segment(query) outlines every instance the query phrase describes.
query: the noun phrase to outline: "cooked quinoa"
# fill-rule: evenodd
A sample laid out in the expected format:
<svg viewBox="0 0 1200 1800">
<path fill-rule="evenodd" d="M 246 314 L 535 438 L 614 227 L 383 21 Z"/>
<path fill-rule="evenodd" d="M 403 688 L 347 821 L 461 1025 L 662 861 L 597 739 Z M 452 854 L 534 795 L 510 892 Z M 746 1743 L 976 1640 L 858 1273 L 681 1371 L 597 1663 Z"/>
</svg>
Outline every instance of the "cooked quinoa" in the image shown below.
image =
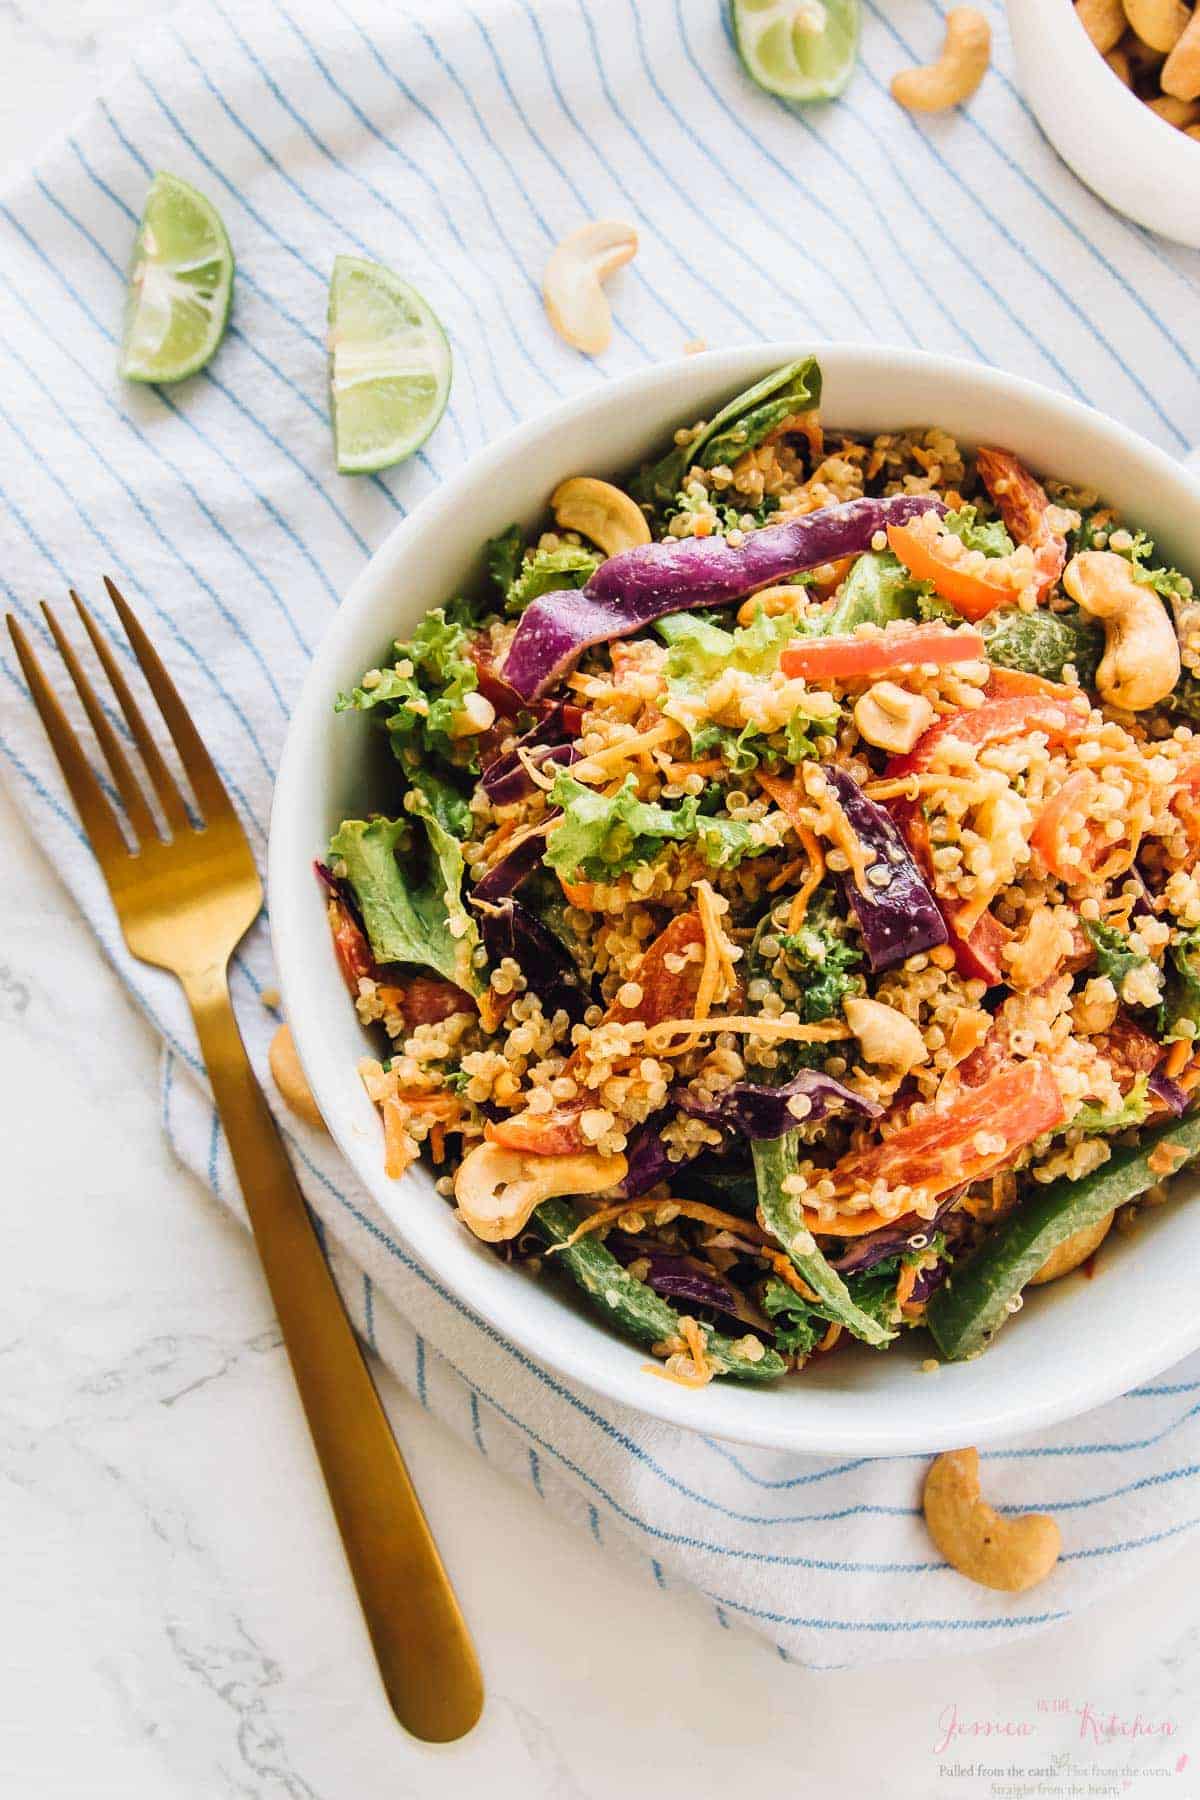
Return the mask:
<svg viewBox="0 0 1200 1800">
<path fill-rule="evenodd" d="M 387 1175 L 427 1158 L 439 1192 L 499 1255 L 575 1281 L 615 1328 L 641 1341 L 674 1380 L 772 1379 L 856 1338 L 879 1348 L 927 1325 L 944 1357 L 972 1353 L 1012 1311 L 1052 1250 L 1057 1270 L 1118 1210 L 1153 1201 L 1188 1156 L 1200 1010 L 1200 609 L 1190 583 L 1094 493 L 1031 473 L 1005 449 L 964 450 L 937 426 L 858 438 L 821 426 L 819 370 L 811 359 L 778 371 L 709 420 L 681 426 L 661 458 L 621 487 L 585 479 L 556 490 L 553 527 L 528 542 L 516 526 L 488 544 L 479 591 L 434 611 L 338 704 L 371 713 L 397 758 L 393 816 L 346 820 L 322 864 L 335 947 L 361 1020 L 380 1040 L 359 1071 L 380 1116 Z"/>
</svg>

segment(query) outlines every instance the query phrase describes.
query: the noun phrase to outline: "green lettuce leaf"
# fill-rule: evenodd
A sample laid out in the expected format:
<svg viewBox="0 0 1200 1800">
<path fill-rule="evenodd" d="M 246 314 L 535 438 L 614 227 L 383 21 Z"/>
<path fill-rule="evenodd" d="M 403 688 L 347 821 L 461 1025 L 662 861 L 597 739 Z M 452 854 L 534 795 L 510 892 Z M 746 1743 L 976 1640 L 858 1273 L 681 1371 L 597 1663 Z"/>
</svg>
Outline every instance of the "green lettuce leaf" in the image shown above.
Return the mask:
<svg viewBox="0 0 1200 1800">
<path fill-rule="evenodd" d="M 866 552 L 858 557 L 832 607 L 826 614 L 808 622 L 808 629 L 829 636 L 850 635 L 859 624 L 868 623 L 883 626 L 892 621 L 917 617 L 919 597 L 933 593 L 931 584 L 914 580 L 908 570 L 889 552 Z"/>
<path fill-rule="evenodd" d="M 655 623 L 655 629 L 669 646 L 665 669 L 668 691 L 667 712 L 682 719 L 688 729 L 694 756 L 718 749 L 734 773 L 746 773 L 767 755 L 777 760 L 780 753 L 753 724 L 737 729 L 708 722 L 703 716 L 703 702 L 714 681 L 729 667 L 758 679 L 768 678 L 777 668 L 783 647 L 797 636 L 796 622 L 786 614 L 770 619 L 760 607 L 749 625 L 730 631 L 687 613 L 670 614 Z M 821 729 L 831 732 L 838 709 L 832 700 L 821 725 L 799 711 L 790 718 L 783 734 L 782 755 L 792 764 L 816 755 L 814 739 Z"/>
<path fill-rule="evenodd" d="M 1069 1128 L 1077 1128 L 1089 1135 L 1105 1134 L 1122 1130 L 1142 1123 L 1149 1110 L 1148 1073 L 1140 1072 L 1118 1108 L 1106 1110 L 1097 1102 L 1085 1102 L 1071 1120 Z"/>
<path fill-rule="evenodd" d="M 448 619 L 441 607 L 427 614 L 410 641 L 394 643 L 392 664 L 376 672 L 380 678 L 373 686 L 361 685 L 335 701 L 335 711 L 354 710 L 377 714 L 388 734 L 393 753 L 411 769 L 426 752 L 464 768 L 477 768 L 477 755 L 472 738 L 455 739 L 451 733 L 466 696 L 479 685 L 476 665 L 466 653 L 470 634 L 461 622 Z M 398 674 L 397 665 L 411 664 L 411 674 Z"/>
<path fill-rule="evenodd" d="M 699 798 L 689 797 L 673 810 L 637 799 L 633 775 L 627 775 L 619 792 L 607 797 L 579 784 L 565 771 L 558 774 L 549 800 L 562 809 L 562 818 L 548 833 L 543 861 L 566 879 L 608 880 L 652 860 L 667 842 L 695 842 L 710 867 L 734 867 L 749 855 L 761 854 L 762 847 L 754 843 L 749 823 L 701 814 Z"/>
<path fill-rule="evenodd" d="M 642 470 L 628 486 L 635 500 L 661 508 L 670 507 L 689 469 L 695 466 L 707 469 L 724 464 L 731 467 L 745 451 L 756 447 L 791 415 L 811 411 L 820 404 L 821 374 L 816 358 L 808 357 L 773 372 L 725 405 L 706 426 L 697 439 L 685 445 L 674 446 L 659 461 Z"/>
<path fill-rule="evenodd" d="M 519 524 L 513 523 L 502 533 L 488 541 L 485 554 L 488 571 L 502 598 L 507 599 L 509 589 L 517 577 L 524 555 L 524 535 Z"/>
<path fill-rule="evenodd" d="M 583 587 L 602 559 L 598 553 L 577 545 L 565 544 L 553 549 L 534 549 L 520 564 L 506 591 L 505 611 L 512 615 L 520 614 L 535 599 L 546 593 Z"/>
<path fill-rule="evenodd" d="M 958 536 L 969 549 L 980 551 L 986 556 L 995 557 L 1011 554 L 1016 547 L 1002 521 L 998 519 L 987 520 L 979 518 L 977 507 L 966 505 L 954 511 L 947 512 L 943 520 L 944 528 Z"/>
<path fill-rule="evenodd" d="M 414 789 L 407 800 L 407 815 L 400 819 L 346 820 L 329 844 L 330 860 L 341 860 L 360 908 L 371 949 L 380 963 L 408 963 L 432 969 L 469 992 L 478 994 L 481 985 L 471 957 L 479 936 L 462 898 L 464 866 L 460 844 L 436 818 L 423 794 Z M 414 874 L 414 839 L 424 835 L 424 873 Z"/>
</svg>

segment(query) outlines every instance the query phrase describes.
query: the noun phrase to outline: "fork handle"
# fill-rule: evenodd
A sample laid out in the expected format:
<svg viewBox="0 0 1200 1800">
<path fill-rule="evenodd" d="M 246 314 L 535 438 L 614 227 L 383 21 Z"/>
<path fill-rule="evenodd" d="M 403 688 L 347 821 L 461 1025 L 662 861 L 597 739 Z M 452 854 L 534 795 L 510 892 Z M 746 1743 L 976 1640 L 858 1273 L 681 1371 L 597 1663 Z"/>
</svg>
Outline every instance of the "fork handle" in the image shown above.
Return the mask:
<svg viewBox="0 0 1200 1800">
<path fill-rule="evenodd" d="M 247 1056 L 232 1008 L 224 966 L 194 973 L 182 979 L 263 1266 L 389 1700 L 402 1725 L 422 1739 L 444 1743 L 470 1731 L 481 1711 L 483 1692 L 479 1663 L 450 1582 L 327 1264 L 292 1167 Z"/>
</svg>

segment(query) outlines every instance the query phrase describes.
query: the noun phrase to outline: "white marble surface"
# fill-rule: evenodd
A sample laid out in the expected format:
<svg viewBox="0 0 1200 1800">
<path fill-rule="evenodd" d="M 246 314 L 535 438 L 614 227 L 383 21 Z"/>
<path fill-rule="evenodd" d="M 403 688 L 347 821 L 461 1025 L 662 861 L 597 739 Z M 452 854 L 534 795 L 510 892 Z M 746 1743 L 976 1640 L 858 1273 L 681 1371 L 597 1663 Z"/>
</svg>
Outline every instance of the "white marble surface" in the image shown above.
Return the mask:
<svg viewBox="0 0 1200 1800">
<path fill-rule="evenodd" d="M 447 1800 L 486 1789 L 500 1800 L 646 1800 L 685 1778 L 693 1800 L 723 1800 L 732 1792 L 882 1793 L 903 1800 L 1024 1792 L 1200 1796 L 1200 1549 L 1181 1552 L 1138 1589 L 1022 1649 L 878 1671 L 868 1678 L 806 1675 L 656 1594 L 550 1518 L 534 1498 L 485 1469 L 385 1379 L 386 1400 L 478 1637 L 490 1695 L 483 1723 L 466 1744 L 431 1752 L 396 1728 L 381 1697 L 256 1264 L 247 1240 L 192 1179 L 173 1165 L 157 1128 L 157 1045 L 101 959 L 70 901 L 0 794 L 0 1092 L 3 1096 L 5 1270 L 0 1299 L 0 1793 L 16 1800 L 385 1800 Z M 104 82 L 161 6 L 146 0 L 0 0 L 0 173 L 32 153 Z M 1175 1725 L 1173 1736 L 1097 1747 L 1057 1702 Z M 1005 1736 L 964 1740 L 938 1757 L 950 1708 L 961 1724 L 992 1722 Z M 1056 1775 L 1000 1786 L 978 1766 L 1044 1770 L 1058 1757 Z"/>
</svg>

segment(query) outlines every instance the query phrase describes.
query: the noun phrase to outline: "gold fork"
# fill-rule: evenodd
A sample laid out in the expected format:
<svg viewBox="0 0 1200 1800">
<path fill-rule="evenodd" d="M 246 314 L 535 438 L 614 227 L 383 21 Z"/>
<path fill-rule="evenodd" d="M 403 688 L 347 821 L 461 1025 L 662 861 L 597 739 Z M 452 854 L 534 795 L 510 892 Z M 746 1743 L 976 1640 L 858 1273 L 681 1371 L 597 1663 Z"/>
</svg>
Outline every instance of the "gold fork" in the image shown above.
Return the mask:
<svg viewBox="0 0 1200 1800">
<path fill-rule="evenodd" d="M 283 1335 L 389 1700 L 400 1722 L 421 1739 L 443 1742 L 465 1735 L 480 1716 L 483 1694 L 480 1670 L 467 1627 L 329 1270 L 288 1158 L 244 1049 L 228 992 L 227 961 L 262 907 L 262 890 L 248 842 L 217 772 L 158 654 L 117 588 L 106 578 L 108 591 L 188 777 L 202 825 L 193 829 L 184 797 L 160 752 L 105 636 L 73 589 L 72 599 L 129 728 L 169 828 L 169 839 L 160 837 L 148 800 L 69 640 L 48 605 L 42 609 L 106 762 L 137 846 L 131 853 L 114 812 L 19 623 L 9 614 L 8 627 L 31 693 L 103 873 L 131 954 L 178 977 L 186 995 Z"/>
</svg>

